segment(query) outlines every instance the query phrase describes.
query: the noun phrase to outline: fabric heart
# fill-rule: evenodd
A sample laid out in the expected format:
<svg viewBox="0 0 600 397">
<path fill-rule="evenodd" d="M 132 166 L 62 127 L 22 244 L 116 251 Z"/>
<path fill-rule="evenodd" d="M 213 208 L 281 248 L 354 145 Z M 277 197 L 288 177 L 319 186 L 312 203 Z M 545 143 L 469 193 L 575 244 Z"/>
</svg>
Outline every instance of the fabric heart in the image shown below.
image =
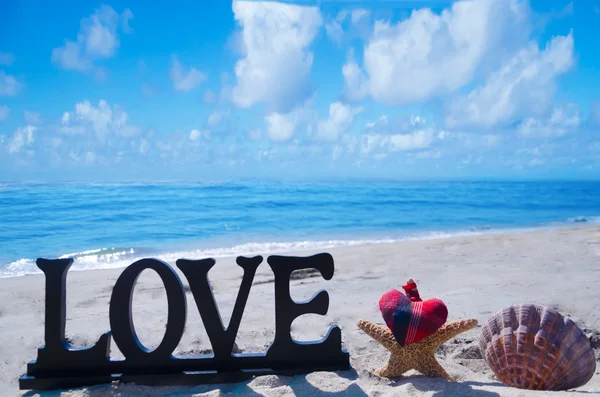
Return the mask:
<svg viewBox="0 0 600 397">
<path fill-rule="evenodd" d="M 419 341 L 433 334 L 446 322 L 448 314 L 446 305 L 440 299 L 430 299 L 423 301 L 412 301 L 400 291 L 393 289 L 384 294 L 380 299 L 379 306 L 385 322 L 397 341 L 402 347 Z"/>
</svg>

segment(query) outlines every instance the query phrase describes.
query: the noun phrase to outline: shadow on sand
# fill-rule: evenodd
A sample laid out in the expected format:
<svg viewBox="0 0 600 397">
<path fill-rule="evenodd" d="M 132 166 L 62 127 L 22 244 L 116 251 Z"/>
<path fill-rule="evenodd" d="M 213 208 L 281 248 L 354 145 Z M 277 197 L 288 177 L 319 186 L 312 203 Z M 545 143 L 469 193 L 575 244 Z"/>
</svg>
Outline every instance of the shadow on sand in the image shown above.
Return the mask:
<svg viewBox="0 0 600 397">
<path fill-rule="evenodd" d="M 338 382 L 349 385 L 339 391 L 324 391 L 314 386 L 308 379 L 312 374 L 292 376 L 268 375 L 249 381 L 237 383 L 190 386 L 148 386 L 120 383 L 115 383 L 108 385 L 98 385 L 85 388 L 70 389 L 70 391 L 79 391 L 87 397 L 119 397 L 123 396 L 134 397 L 142 397 L 163 396 L 178 397 L 189 396 L 206 393 L 207 397 L 226 395 L 230 394 L 248 396 L 246 397 L 264 396 L 265 394 L 255 391 L 254 388 L 264 391 L 271 390 L 282 387 L 290 389 L 297 396 L 312 396 L 323 397 L 352 396 L 365 397 L 369 395 L 357 384 L 352 382 L 358 380 L 358 375 L 355 370 L 326 373 L 331 377 L 330 382 Z M 30 391 L 24 394 L 23 397 L 31 397 L 35 396 L 46 397 L 58 397 L 67 390 L 55 390 L 53 391 Z M 254 381 L 253 388 L 249 385 Z"/>
<path fill-rule="evenodd" d="M 421 375 L 414 375 L 409 377 L 396 379 L 390 386 L 397 387 L 407 384 L 411 384 L 416 390 L 423 392 L 435 392 L 432 396 L 436 397 L 455 396 L 495 397 L 500 397 L 501 395 L 495 392 L 475 389 L 472 388 L 473 385 L 478 386 L 487 386 L 506 387 L 505 385 L 495 382 L 488 383 L 476 382 L 449 382 L 443 379 L 435 378 L 431 378 Z"/>
</svg>

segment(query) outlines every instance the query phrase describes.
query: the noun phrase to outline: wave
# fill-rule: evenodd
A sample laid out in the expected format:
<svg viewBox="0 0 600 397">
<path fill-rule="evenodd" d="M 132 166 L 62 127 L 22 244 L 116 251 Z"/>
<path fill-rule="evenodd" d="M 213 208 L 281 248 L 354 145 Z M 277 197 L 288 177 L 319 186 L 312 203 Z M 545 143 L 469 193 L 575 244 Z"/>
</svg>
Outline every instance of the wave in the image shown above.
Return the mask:
<svg viewBox="0 0 600 397">
<path fill-rule="evenodd" d="M 496 228 L 489 226 L 478 226 L 463 230 L 449 231 L 429 231 L 411 234 L 395 238 L 310 240 L 281 242 L 250 242 L 227 247 L 173 251 L 149 256 L 147 251 L 134 248 L 100 248 L 65 254 L 58 258 L 74 258 L 74 263 L 70 270 L 77 271 L 123 268 L 142 258 L 153 257 L 173 264 L 177 259 L 186 258 L 190 259 L 217 258 L 241 256 L 268 255 L 304 251 L 391 243 L 405 241 L 433 240 L 464 236 L 472 236 L 536 230 L 542 228 L 566 226 L 575 223 L 600 223 L 600 217 L 593 217 L 578 216 L 559 223 L 542 225 L 537 227 L 517 228 Z M 5 265 L 0 265 L 0 278 L 14 277 L 42 273 L 35 263 L 35 259 L 22 258 Z"/>
<path fill-rule="evenodd" d="M 141 258 L 135 249 L 131 248 L 126 249 L 118 248 L 101 248 L 66 254 L 58 256 L 58 259 L 73 258 L 74 262 L 71 269 L 76 271 L 87 270 L 104 269 L 119 268 L 127 266 L 136 260 Z M 0 270 L 0 278 L 4 278 L 11 277 L 42 273 L 40 269 L 36 266 L 36 259 L 22 258 L 8 264 L 5 268 Z"/>
<path fill-rule="evenodd" d="M 454 233 L 430 232 L 399 238 L 362 239 L 352 240 L 328 240 L 316 241 L 312 240 L 280 242 L 253 242 L 236 245 L 229 247 L 189 250 L 168 252 L 151 256 L 172 264 L 179 258 L 218 258 L 240 256 L 268 255 L 272 254 L 356 246 L 393 243 L 399 241 L 434 239 L 463 235 L 480 234 L 480 232 L 468 231 Z M 62 255 L 58 258 L 74 258 L 74 263 L 70 270 L 77 271 L 103 269 L 111 269 L 125 267 L 138 260 L 149 256 L 133 248 L 100 248 Z M 11 277 L 42 273 L 37 266 L 34 259 L 23 258 L 8 264 L 0 273 L 0 278 Z"/>
<path fill-rule="evenodd" d="M 269 255 L 279 253 L 352 246 L 391 243 L 397 241 L 393 239 L 373 239 L 371 240 L 336 240 L 314 241 L 276 242 L 251 242 L 223 248 L 215 248 L 168 252 L 151 256 L 169 263 L 174 263 L 177 259 L 186 258 L 198 259 L 211 257 L 218 258 L 240 256 Z M 70 270 L 76 271 L 120 268 L 125 267 L 138 260 L 147 257 L 134 248 L 125 249 L 105 248 L 100 248 L 62 255 L 58 258 L 73 258 L 74 262 Z M 0 278 L 11 277 L 42 273 L 36 264 L 34 259 L 22 258 L 7 265 L 5 269 L 0 270 Z"/>
</svg>

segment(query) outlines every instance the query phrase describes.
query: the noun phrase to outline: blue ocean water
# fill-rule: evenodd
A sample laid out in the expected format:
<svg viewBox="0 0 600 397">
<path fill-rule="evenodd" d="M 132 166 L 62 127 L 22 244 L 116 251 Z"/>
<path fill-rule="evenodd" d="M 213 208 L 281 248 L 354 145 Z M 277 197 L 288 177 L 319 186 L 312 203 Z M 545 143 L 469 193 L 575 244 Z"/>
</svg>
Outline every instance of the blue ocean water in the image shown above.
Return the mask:
<svg viewBox="0 0 600 397">
<path fill-rule="evenodd" d="M 73 183 L 51 184 L 31 184 L 9 183 L 0 184 L 0 278 L 40 272 L 35 265 L 35 258 L 75 257 L 74 270 L 125 266 L 142 257 L 155 256 L 169 261 L 184 257 L 197 258 L 244 254 L 265 254 L 308 248 L 319 248 L 410 239 L 559 225 L 571 222 L 598 222 L 600 218 L 600 182 L 352 182 L 293 183 L 275 182 L 220 183 L 92 184 Z"/>
</svg>

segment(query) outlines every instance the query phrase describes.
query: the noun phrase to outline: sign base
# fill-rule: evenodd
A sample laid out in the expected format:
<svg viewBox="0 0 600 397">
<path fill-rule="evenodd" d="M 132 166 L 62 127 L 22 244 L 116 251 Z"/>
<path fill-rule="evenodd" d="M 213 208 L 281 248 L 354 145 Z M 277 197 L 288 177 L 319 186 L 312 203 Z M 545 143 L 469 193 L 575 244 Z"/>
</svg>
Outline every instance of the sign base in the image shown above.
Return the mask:
<svg viewBox="0 0 600 397">
<path fill-rule="evenodd" d="M 171 374 L 138 374 L 134 375 L 118 374 L 99 376 L 90 376 L 37 378 L 27 375 L 22 376 L 19 380 L 20 389 L 33 390 L 45 390 L 68 389 L 92 386 L 102 384 L 109 384 L 113 382 L 128 383 L 150 386 L 190 386 L 206 384 L 213 384 L 234 383 L 248 381 L 255 377 L 267 375 L 292 376 L 306 374 L 318 371 L 330 371 L 351 370 L 349 363 L 347 368 L 327 368 L 315 369 L 314 367 L 302 369 L 302 368 L 291 370 L 256 369 L 229 371 L 189 371 Z"/>
</svg>

